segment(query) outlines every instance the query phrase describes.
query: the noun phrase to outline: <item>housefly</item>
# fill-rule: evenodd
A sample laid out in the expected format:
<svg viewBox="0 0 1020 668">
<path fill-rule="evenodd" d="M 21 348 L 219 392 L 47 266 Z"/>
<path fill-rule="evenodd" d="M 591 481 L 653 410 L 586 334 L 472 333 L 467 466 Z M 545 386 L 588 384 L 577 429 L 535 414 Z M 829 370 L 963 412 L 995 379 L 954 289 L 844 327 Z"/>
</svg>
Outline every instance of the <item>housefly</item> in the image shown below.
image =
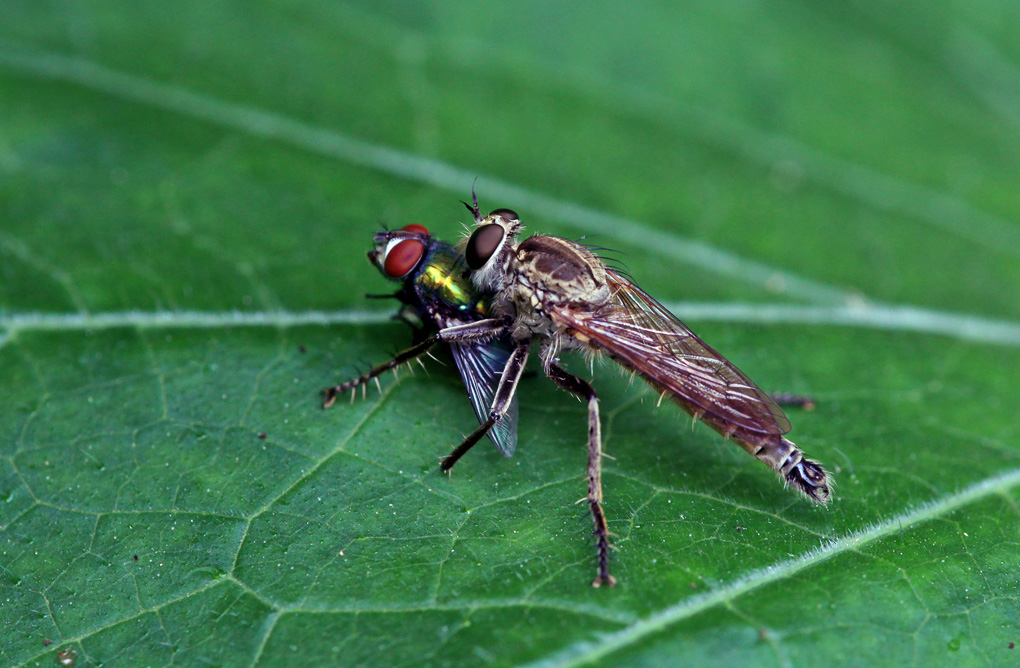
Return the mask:
<svg viewBox="0 0 1020 668">
<path fill-rule="evenodd" d="M 475 289 L 494 296 L 490 318 L 438 331 L 434 340 L 467 341 L 509 335 L 512 347 L 487 418 L 443 462 L 441 468 L 447 470 L 485 434 L 506 419 L 531 346 L 537 343 L 544 372 L 561 388 L 588 403 L 588 504 L 593 521 L 598 567 L 593 586 L 616 584 L 609 570 L 609 534 L 602 506 L 599 400 L 591 384 L 560 367 L 560 353 L 574 350 L 594 356 L 604 354 L 641 378 L 688 413 L 737 444 L 778 473 L 783 481 L 812 501 L 824 505 L 830 498 L 830 477 L 819 464 L 806 458 L 801 450 L 784 436 L 792 426 L 780 407 L 742 372 L 699 338 L 687 326 L 620 272 L 606 265 L 589 247 L 555 236 L 537 235 L 518 241 L 523 226 L 515 212 L 500 208 L 483 217 L 475 197 L 469 207 L 476 222 L 463 250 Z"/>
<path fill-rule="evenodd" d="M 464 258 L 451 246 L 431 236 L 424 226 L 412 223 L 399 230 L 378 232 L 374 238 L 374 246 L 367 257 L 387 277 L 402 284 L 392 296 L 404 304 L 396 316 L 416 328 L 415 345 L 358 377 L 324 391 L 323 407 L 330 407 L 339 395 L 365 385 L 387 371 L 419 357 L 431 347 L 420 345 L 437 331 L 454 326 L 473 323 L 487 318 L 489 296 L 475 289 L 467 279 Z M 486 340 L 469 340 L 449 343 L 450 350 L 479 422 L 487 419 L 501 373 L 510 356 L 511 345 L 507 336 L 497 336 Z M 501 453 L 508 457 L 513 456 L 517 442 L 517 405 L 512 401 L 507 408 L 507 415 L 487 435 Z"/>
</svg>

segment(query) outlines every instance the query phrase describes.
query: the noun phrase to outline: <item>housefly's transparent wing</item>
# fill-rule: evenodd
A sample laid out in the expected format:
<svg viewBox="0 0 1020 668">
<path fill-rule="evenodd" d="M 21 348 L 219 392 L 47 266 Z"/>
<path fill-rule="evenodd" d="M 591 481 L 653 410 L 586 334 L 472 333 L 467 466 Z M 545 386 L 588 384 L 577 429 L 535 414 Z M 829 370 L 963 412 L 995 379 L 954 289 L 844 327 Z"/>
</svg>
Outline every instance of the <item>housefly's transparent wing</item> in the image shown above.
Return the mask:
<svg viewBox="0 0 1020 668">
<path fill-rule="evenodd" d="M 660 391 L 667 393 L 671 398 L 696 417 L 708 415 L 719 421 L 764 434 L 786 434 L 792 427 L 782 410 L 742 372 L 699 338 L 675 316 L 625 277 L 607 267 L 608 281 L 613 294 L 609 302 L 591 311 L 559 307 L 551 314 L 558 323 L 575 332 L 624 366 L 636 372 Z"/>
<path fill-rule="evenodd" d="M 498 340 L 481 343 L 451 343 L 450 348 L 475 413 L 480 423 L 484 422 L 488 419 L 495 392 L 506 364 L 511 354 L 509 347 Z M 511 457 L 515 452 L 517 441 L 518 405 L 515 395 L 505 416 L 490 429 L 487 436 L 504 456 Z"/>
</svg>

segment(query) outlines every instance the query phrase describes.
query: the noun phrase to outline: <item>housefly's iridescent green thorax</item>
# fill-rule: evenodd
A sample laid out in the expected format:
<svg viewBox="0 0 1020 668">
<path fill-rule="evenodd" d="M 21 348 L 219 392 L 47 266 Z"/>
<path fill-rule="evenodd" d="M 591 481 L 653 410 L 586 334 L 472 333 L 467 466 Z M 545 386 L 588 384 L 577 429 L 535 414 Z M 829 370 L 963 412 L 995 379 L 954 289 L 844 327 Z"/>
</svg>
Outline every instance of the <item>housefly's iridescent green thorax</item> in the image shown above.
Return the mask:
<svg viewBox="0 0 1020 668">
<path fill-rule="evenodd" d="M 468 279 L 463 257 L 451 246 L 431 236 L 424 226 L 413 223 L 398 230 L 380 232 L 375 235 L 373 249 L 368 252 L 368 259 L 388 278 L 401 283 L 401 288 L 391 296 L 404 304 L 396 316 L 416 328 L 415 341 L 419 343 L 444 328 L 476 322 L 487 317 L 489 296 L 476 289 Z M 487 417 L 495 388 L 509 355 L 507 337 L 492 337 L 486 341 L 450 342 L 450 349 L 476 415 L 481 422 Z M 324 391 L 324 406 L 332 405 L 338 395 L 376 378 L 381 374 L 417 357 L 427 351 L 415 346 L 357 378 Z M 516 447 L 516 403 L 510 418 L 489 434 L 489 438 L 503 455 L 512 456 Z"/>
</svg>

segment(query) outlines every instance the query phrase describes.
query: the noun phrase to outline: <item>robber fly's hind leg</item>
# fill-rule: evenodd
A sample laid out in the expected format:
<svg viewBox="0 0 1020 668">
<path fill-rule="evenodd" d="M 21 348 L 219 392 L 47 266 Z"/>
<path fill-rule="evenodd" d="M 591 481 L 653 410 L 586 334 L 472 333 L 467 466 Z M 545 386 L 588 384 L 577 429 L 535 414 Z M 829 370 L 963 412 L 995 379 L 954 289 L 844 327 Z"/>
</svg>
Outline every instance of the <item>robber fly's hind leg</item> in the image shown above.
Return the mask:
<svg viewBox="0 0 1020 668">
<path fill-rule="evenodd" d="M 432 336 L 426 338 L 412 347 L 400 352 L 390 360 L 378 365 L 367 372 L 342 384 L 327 388 L 323 392 L 322 408 L 328 408 L 335 403 L 337 396 L 367 383 L 388 371 L 415 359 L 428 352 L 437 341 L 437 337 Z"/>
<path fill-rule="evenodd" d="M 568 392 L 588 402 L 588 494 L 587 498 L 594 526 L 598 564 L 598 574 L 592 585 L 599 588 L 603 583 L 613 587 L 617 582 L 609 572 L 609 551 L 610 547 L 607 523 L 602 505 L 601 466 L 602 451 L 600 418 L 598 397 L 591 385 L 582 379 L 567 372 L 557 365 L 555 361 L 548 361 L 545 366 L 546 373 L 555 383 Z"/>
<path fill-rule="evenodd" d="M 808 396 L 798 395 L 790 393 L 769 393 L 769 397 L 774 401 L 781 406 L 786 406 L 799 407 L 809 411 L 814 410 L 816 404 L 814 398 Z"/>
<path fill-rule="evenodd" d="M 530 345 L 529 340 L 518 343 L 507 362 L 496 390 L 488 418 L 443 460 L 440 467 L 442 472 L 448 472 L 458 460 L 478 442 L 497 422 L 503 418 L 511 403 L 527 361 Z"/>
</svg>

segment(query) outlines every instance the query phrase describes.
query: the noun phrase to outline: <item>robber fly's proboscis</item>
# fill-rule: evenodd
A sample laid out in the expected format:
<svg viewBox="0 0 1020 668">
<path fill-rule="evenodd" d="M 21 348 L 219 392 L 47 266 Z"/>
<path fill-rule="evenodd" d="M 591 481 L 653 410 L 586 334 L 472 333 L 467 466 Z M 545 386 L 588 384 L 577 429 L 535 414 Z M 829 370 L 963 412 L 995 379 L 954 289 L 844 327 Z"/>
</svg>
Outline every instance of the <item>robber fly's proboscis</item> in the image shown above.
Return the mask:
<svg viewBox="0 0 1020 668">
<path fill-rule="evenodd" d="M 445 472 L 484 435 L 507 419 L 530 349 L 537 344 L 544 371 L 558 386 L 588 403 L 588 504 L 593 521 L 597 556 L 595 586 L 616 584 L 609 570 L 609 532 L 602 502 L 601 467 L 602 451 L 598 396 L 590 383 L 560 367 L 560 353 L 572 350 L 606 355 L 650 384 L 663 397 L 668 397 L 695 418 L 736 443 L 779 474 L 785 482 L 812 501 L 824 505 L 830 500 L 831 480 L 827 472 L 784 436 L 792 426 L 781 408 L 747 376 L 697 336 L 673 314 L 584 245 L 558 237 L 537 234 L 519 241 L 523 226 L 515 212 L 500 208 L 483 217 L 475 197 L 469 206 L 476 222 L 463 250 L 473 285 L 483 294 L 494 294 L 489 318 L 439 330 L 433 339 L 449 341 L 480 341 L 507 335 L 512 346 L 486 418 L 441 464 Z"/>
<path fill-rule="evenodd" d="M 486 319 L 491 295 L 482 294 L 468 279 L 463 256 L 449 245 L 433 237 L 422 224 L 410 224 L 399 230 L 386 230 L 375 234 L 373 247 L 367 258 L 388 278 L 401 283 L 401 287 L 395 294 L 383 296 L 397 298 L 403 306 L 396 316 L 416 328 L 415 345 L 396 354 L 394 358 L 349 381 L 326 389 L 323 393 L 323 407 L 330 407 L 340 395 L 355 392 L 387 371 L 396 369 L 403 364 L 417 360 L 429 350 L 438 331 L 455 326 L 469 324 Z M 490 338 L 450 342 L 449 347 L 475 413 L 480 422 L 488 418 L 496 388 L 511 351 L 508 333 Z M 506 416 L 487 435 L 501 453 L 508 457 L 513 456 L 517 442 L 517 401 L 511 401 Z"/>
</svg>

